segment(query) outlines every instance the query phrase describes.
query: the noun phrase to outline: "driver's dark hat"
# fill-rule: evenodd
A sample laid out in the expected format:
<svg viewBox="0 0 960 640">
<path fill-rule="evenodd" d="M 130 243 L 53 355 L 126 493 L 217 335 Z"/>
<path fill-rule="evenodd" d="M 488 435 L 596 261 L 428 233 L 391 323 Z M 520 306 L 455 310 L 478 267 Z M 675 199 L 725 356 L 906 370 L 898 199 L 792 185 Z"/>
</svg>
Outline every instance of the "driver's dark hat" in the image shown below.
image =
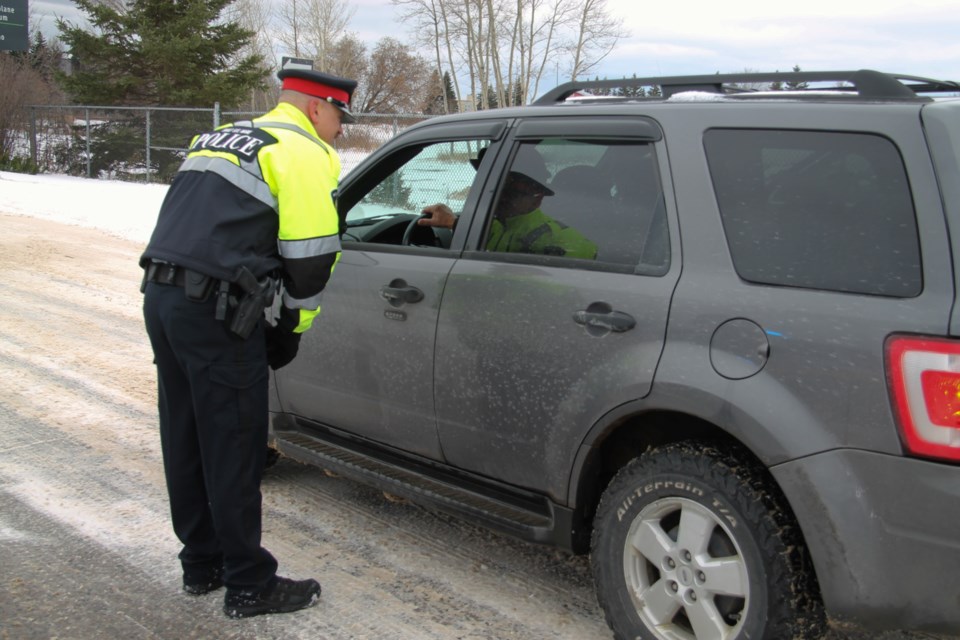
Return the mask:
<svg viewBox="0 0 960 640">
<path fill-rule="evenodd" d="M 279 71 L 277 75 L 282 82 L 282 89 L 295 91 L 325 100 L 340 109 L 343 113 L 342 123 L 351 123 L 355 121 L 350 111 L 349 105 L 353 92 L 357 86 L 356 81 L 308 69 L 296 68 L 287 68 Z"/>
</svg>

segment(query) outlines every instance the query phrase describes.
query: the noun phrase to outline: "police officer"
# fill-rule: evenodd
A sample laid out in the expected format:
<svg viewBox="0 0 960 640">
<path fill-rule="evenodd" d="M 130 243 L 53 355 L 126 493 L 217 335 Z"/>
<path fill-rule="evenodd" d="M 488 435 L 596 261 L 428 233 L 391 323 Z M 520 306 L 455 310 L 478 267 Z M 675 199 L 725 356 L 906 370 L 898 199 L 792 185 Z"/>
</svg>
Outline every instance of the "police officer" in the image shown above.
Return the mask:
<svg viewBox="0 0 960 640">
<path fill-rule="evenodd" d="M 348 106 L 357 82 L 309 70 L 281 70 L 282 91 L 276 108 L 254 121 L 238 122 L 195 136 L 162 205 L 155 230 L 139 264 L 144 268 L 144 317 L 157 368 L 161 444 L 174 531 L 182 543 L 183 590 L 192 595 L 206 594 L 226 584 L 224 612 L 233 618 L 298 610 L 316 603 L 322 588 L 315 579 L 297 581 L 277 576 L 277 561 L 261 544 L 261 477 L 268 445 L 268 366 L 276 370 L 290 362 L 297 353 L 300 337 L 320 311 L 320 295 L 340 254 L 339 225 L 335 200 L 341 164 L 332 144 L 346 122 L 353 122 Z M 278 283 L 282 283 L 282 301 L 276 325 L 265 322 L 263 309 L 270 306 Z"/>
</svg>

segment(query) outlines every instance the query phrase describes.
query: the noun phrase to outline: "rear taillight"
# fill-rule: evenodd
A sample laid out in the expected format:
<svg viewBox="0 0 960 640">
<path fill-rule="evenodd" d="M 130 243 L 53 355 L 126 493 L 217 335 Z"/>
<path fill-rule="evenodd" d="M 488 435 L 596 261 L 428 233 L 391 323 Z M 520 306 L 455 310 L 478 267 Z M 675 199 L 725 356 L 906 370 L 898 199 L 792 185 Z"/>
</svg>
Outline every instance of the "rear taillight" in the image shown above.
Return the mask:
<svg viewBox="0 0 960 640">
<path fill-rule="evenodd" d="M 902 440 L 907 450 L 914 455 L 960 462 L 960 341 L 920 337 L 894 336 L 887 340 L 886 349 L 888 379 Z"/>
</svg>

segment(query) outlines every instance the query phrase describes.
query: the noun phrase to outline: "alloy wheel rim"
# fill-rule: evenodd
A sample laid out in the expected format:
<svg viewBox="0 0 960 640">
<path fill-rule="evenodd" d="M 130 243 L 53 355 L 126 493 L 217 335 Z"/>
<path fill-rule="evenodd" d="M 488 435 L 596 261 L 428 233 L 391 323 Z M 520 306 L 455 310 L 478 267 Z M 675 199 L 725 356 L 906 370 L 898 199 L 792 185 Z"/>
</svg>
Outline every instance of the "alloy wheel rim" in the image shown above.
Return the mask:
<svg viewBox="0 0 960 640">
<path fill-rule="evenodd" d="M 685 498 L 671 497 L 657 500 L 646 506 L 632 523 L 624 545 L 623 568 L 627 586 L 639 617 L 655 636 L 664 640 L 728 640 L 737 636 L 746 619 L 751 602 L 747 566 L 742 552 L 726 522 L 701 504 Z"/>
</svg>

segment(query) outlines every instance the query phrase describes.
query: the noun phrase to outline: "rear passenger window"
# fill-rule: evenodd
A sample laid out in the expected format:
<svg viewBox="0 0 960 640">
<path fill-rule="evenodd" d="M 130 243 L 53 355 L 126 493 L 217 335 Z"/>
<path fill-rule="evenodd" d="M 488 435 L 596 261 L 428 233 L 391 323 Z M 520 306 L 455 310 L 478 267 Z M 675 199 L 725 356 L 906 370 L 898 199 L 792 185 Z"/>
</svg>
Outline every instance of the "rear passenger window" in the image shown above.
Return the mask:
<svg viewBox="0 0 960 640">
<path fill-rule="evenodd" d="M 902 159 L 892 141 L 877 135 L 831 132 L 717 129 L 706 132 L 704 140 L 710 172 L 734 266 L 741 277 L 749 282 L 895 297 L 914 297 L 922 291 L 922 274 L 917 227 L 911 195 Z"/>
</svg>

